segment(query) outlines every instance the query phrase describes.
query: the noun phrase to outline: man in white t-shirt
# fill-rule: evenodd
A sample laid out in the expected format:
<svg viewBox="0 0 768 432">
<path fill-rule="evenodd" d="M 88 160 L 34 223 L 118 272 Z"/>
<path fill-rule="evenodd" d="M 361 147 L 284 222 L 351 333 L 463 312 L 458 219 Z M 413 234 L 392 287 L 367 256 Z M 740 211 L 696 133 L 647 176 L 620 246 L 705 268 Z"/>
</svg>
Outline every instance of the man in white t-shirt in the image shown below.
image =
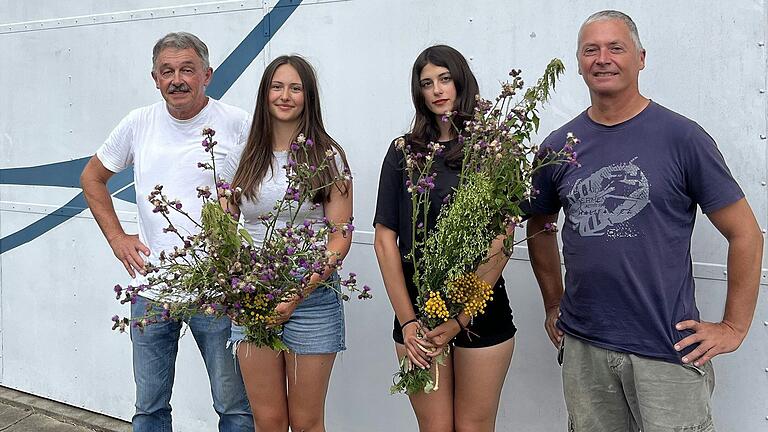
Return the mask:
<svg viewBox="0 0 768 432">
<path fill-rule="evenodd" d="M 132 286 L 144 283 L 144 262 L 156 262 L 159 253 L 181 243 L 177 235 L 162 232 L 167 223 L 161 216 L 153 213 L 153 206 L 145 199 L 157 184 L 162 184 L 164 193 L 172 199 L 179 198 L 188 214 L 199 218 L 202 202 L 197 196 L 196 186 L 208 185 L 215 191 L 212 174 L 197 167 L 197 162 L 208 162 L 210 157 L 201 144 L 203 127 L 215 129 L 218 145 L 213 149 L 216 166 L 220 166 L 229 152 L 245 141 L 250 126 L 247 112 L 206 97 L 205 90 L 212 76 L 206 45 L 192 34 L 180 32 L 167 34 L 154 47 L 152 77 L 164 100 L 132 111 L 115 128 L 84 169 L 80 180 L 89 207 L 115 255 L 133 279 Z M 136 411 L 132 421 L 134 432 L 171 431 L 171 395 L 181 322 L 164 321 L 147 326 L 142 333 L 132 326 L 133 367 L 136 386 Z M 235 360 L 225 346 L 230 335 L 230 320 L 198 314 L 187 322 L 203 357 L 210 381 L 215 410 L 219 416 L 219 431 L 253 431 L 253 422 L 244 387 Z M 138 235 L 126 234 L 116 215 L 107 186 L 109 177 L 133 165 L 138 214 Z M 131 317 L 138 317 L 144 314 L 153 294 L 147 291 L 131 307 Z M 182 235 L 196 231 L 194 223 L 176 215 L 171 215 L 174 224 Z"/>
</svg>

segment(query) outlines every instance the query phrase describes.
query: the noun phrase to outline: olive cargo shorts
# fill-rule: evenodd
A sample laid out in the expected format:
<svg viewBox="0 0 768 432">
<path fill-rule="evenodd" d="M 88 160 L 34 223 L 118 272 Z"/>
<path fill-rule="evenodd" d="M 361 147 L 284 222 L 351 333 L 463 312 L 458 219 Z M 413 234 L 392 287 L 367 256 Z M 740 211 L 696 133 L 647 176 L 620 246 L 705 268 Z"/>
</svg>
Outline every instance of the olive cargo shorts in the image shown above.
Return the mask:
<svg viewBox="0 0 768 432">
<path fill-rule="evenodd" d="M 711 414 L 710 398 L 714 387 L 714 371 L 710 361 L 700 368 L 689 365 L 680 365 L 599 348 L 567 334 L 563 338 L 562 355 L 562 371 L 564 395 L 568 412 L 568 432 L 625 432 L 642 430 L 643 432 L 715 432 Z"/>
</svg>

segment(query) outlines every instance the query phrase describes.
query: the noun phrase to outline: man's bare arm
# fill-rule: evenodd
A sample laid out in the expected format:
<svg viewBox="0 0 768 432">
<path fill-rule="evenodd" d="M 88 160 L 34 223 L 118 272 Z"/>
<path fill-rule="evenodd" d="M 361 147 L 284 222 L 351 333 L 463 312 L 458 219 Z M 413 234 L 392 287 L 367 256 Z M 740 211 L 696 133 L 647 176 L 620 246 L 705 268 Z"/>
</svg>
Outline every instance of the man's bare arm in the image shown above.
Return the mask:
<svg viewBox="0 0 768 432">
<path fill-rule="evenodd" d="M 563 287 L 559 253 L 556 234 L 548 231 L 542 232 L 547 225 L 557 221 L 558 214 L 551 215 L 535 215 L 527 221 L 527 233 L 529 237 L 527 244 L 532 268 L 541 292 L 546 314 L 545 321 L 545 328 L 553 344 L 558 348 L 563 334 L 556 326 L 556 322 L 559 315 L 559 309 L 560 301 L 564 291 Z"/>
<path fill-rule="evenodd" d="M 758 296 L 763 248 L 763 236 L 753 213 L 745 198 L 734 203 L 707 216 L 728 241 L 727 274 L 727 295 L 723 319 L 718 323 L 689 320 L 677 323 L 677 330 L 690 329 L 696 332 L 674 345 L 675 350 L 682 350 L 695 343 L 699 343 L 698 347 L 682 358 L 683 363 L 692 363 L 698 367 L 717 355 L 734 351 L 738 348 L 746 336 L 751 324 Z"/>
<path fill-rule="evenodd" d="M 138 254 L 141 253 L 148 257 L 151 251 L 138 239 L 138 235 L 129 235 L 125 233 L 116 214 L 107 186 L 107 182 L 114 173 L 107 169 L 97 157 L 93 156 L 84 169 L 80 178 L 81 186 L 90 209 L 102 232 L 116 256 L 123 264 L 131 277 L 135 277 L 135 272 L 144 273 L 144 259 Z"/>
</svg>

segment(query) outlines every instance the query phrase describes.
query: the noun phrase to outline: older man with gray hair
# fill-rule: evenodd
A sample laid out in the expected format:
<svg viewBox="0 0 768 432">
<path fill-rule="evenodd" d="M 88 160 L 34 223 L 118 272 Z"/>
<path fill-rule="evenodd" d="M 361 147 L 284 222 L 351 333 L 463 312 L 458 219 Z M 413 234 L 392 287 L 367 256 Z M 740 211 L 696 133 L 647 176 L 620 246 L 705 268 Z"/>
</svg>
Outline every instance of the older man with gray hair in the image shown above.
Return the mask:
<svg viewBox="0 0 768 432">
<path fill-rule="evenodd" d="M 577 55 L 579 70 L 590 92 L 591 107 L 546 138 L 542 147 L 561 149 L 569 132 L 578 138 L 579 165 L 549 166 L 534 181 L 538 193 L 532 201 L 533 215 L 527 226 L 530 234 L 555 221 L 562 207 L 566 219 L 562 232 L 566 272 L 564 293 L 555 235 L 538 236 L 528 241 L 531 263 L 542 293 L 546 311 L 545 327 L 553 343 L 560 348 L 564 391 L 570 432 L 619 432 L 714 431 L 710 402 L 715 380 L 710 358 L 738 349 L 750 326 L 758 292 L 763 239 L 756 218 L 712 139 L 698 124 L 644 97 L 639 91 L 638 75 L 645 66 L 646 52 L 641 45 L 636 26 L 630 17 L 618 11 L 601 11 L 589 17 L 579 30 Z M 701 321 L 695 301 L 690 244 L 698 205 L 728 242 L 727 296 L 723 319 L 718 322 Z"/>
<path fill-rule="evenodd" d="M 203 127 L 214 128 L 219 143 L 213 150 L 216 165 L 221 164 L 232 149 L 246 141 L 249 129 L 249 116 L 245 111 L 206 97 L 205 90 L 212 77 L 206 44 L 189 32 L 170 33 L 156 42 L 153 51 L 151 75 L 164 100 L 132 111 L 119 123 L 86 166 L 81 177 L 81 183 L 91 211 L 115 255 L 133 279 L 134 287 L 144 283 L 144 262 L 158 262 L 159 253 L 179 245 L 179 237 L 163 231 L 167 224 L 163 218 L 153 213 L 151 204 L 145 199 L 157 184 L 162 184 L 164 193 L 181 200 L 189 214 L 199 217 L 201 206 L 195 187 L 204 184 L 216 189 L 210 174 L 199 169 L 196 163 L 210 159 L 201 145 Z M 133 367 L 136 386 L 136 410 L 132 420 L 134 432 L 172 431 L 170 403 L 181 322 L 162 321 L 148 326 L 142 332 L 132 326 Z M 219 415 L 219 432 L 250 432 L 254 430 L 251 412 L 236 361 L 226 347 L 230 334 L 230 320 L 199 314 L 186 321 L 202 355 L 210 380 L 214 410 Z M 126 234 L 116 215 L 107 187 L 108 178 L 133 164 L 138 213 L 138 234 Z M 152 306 L 153 292 L 144 292 L 131 307 L 131 317 L 141 317 Z M 174 226 L 182 232 L 196 232 L 197 228 L 193 222 L 171 214 Z"/>
</svg>

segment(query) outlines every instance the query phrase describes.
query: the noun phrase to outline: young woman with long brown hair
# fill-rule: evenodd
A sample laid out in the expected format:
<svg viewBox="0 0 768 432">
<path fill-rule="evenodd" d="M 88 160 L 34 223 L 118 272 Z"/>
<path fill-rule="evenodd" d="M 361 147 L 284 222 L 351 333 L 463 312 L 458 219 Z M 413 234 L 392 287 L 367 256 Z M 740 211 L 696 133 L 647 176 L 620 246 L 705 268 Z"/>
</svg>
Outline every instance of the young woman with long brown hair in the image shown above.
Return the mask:
<svg viewBox="0 0 768 432">
<path fill-rule="evenodd" d="M 311 203 L 305 203 L 299 210 L 297 220 L 328 218 L 333 223 L 348 223 L 352 215 L 352 181 L 332 182 L 348 168 L 344 151 L 326 131 L 323 124 L 316 76 L 310 64 L 300 56 L 279 56 L 266 67 L 260 84 L 249 137 L 241 151 L 229 156 L 222 176 L 242 191 L 240 198 L 226 204 L 233 213 L 242 214 L 246 228 L 257 241 L 263 238 L 265 229 L 257 217 L 270 211 L 276 202 L 285 195 L 287 180 L 283 166 L 287 164 L 291 146 L 300 134 L 313 141 L 308 158 L 300 152 L 296 153 L 297 162 L 309 162 L 319 167 L 329 150 L 337 154 L 336 162 L 313 178 L 318 187 L 331 184 L 318 190 Z M 326 286 L 316 287 L 317 282 L 329 279 L 338 284 L 338 277 L 329 266 L 323 274 L 314 273 L 303 295 L 282 303 L 276 308 L 279 318 L 275 324 L 284 324 L 282 340 L 291 349 L 287 353 L 243 343 L 235 344 L 257 432 L 265 432 L 294 430 L 311 432 L 324 431 L 325 398 L 336 353 L 345 350 L 343 302 L 335 290 Z M 339 231 L 328 235 L 327 248 L 336 254 L 334 259 L 344 259 L 351 245 L 351 235 L 344 235 Z M 232 342 L 243 340 L 242 328 L 233 325 Z"/>
</svg>

